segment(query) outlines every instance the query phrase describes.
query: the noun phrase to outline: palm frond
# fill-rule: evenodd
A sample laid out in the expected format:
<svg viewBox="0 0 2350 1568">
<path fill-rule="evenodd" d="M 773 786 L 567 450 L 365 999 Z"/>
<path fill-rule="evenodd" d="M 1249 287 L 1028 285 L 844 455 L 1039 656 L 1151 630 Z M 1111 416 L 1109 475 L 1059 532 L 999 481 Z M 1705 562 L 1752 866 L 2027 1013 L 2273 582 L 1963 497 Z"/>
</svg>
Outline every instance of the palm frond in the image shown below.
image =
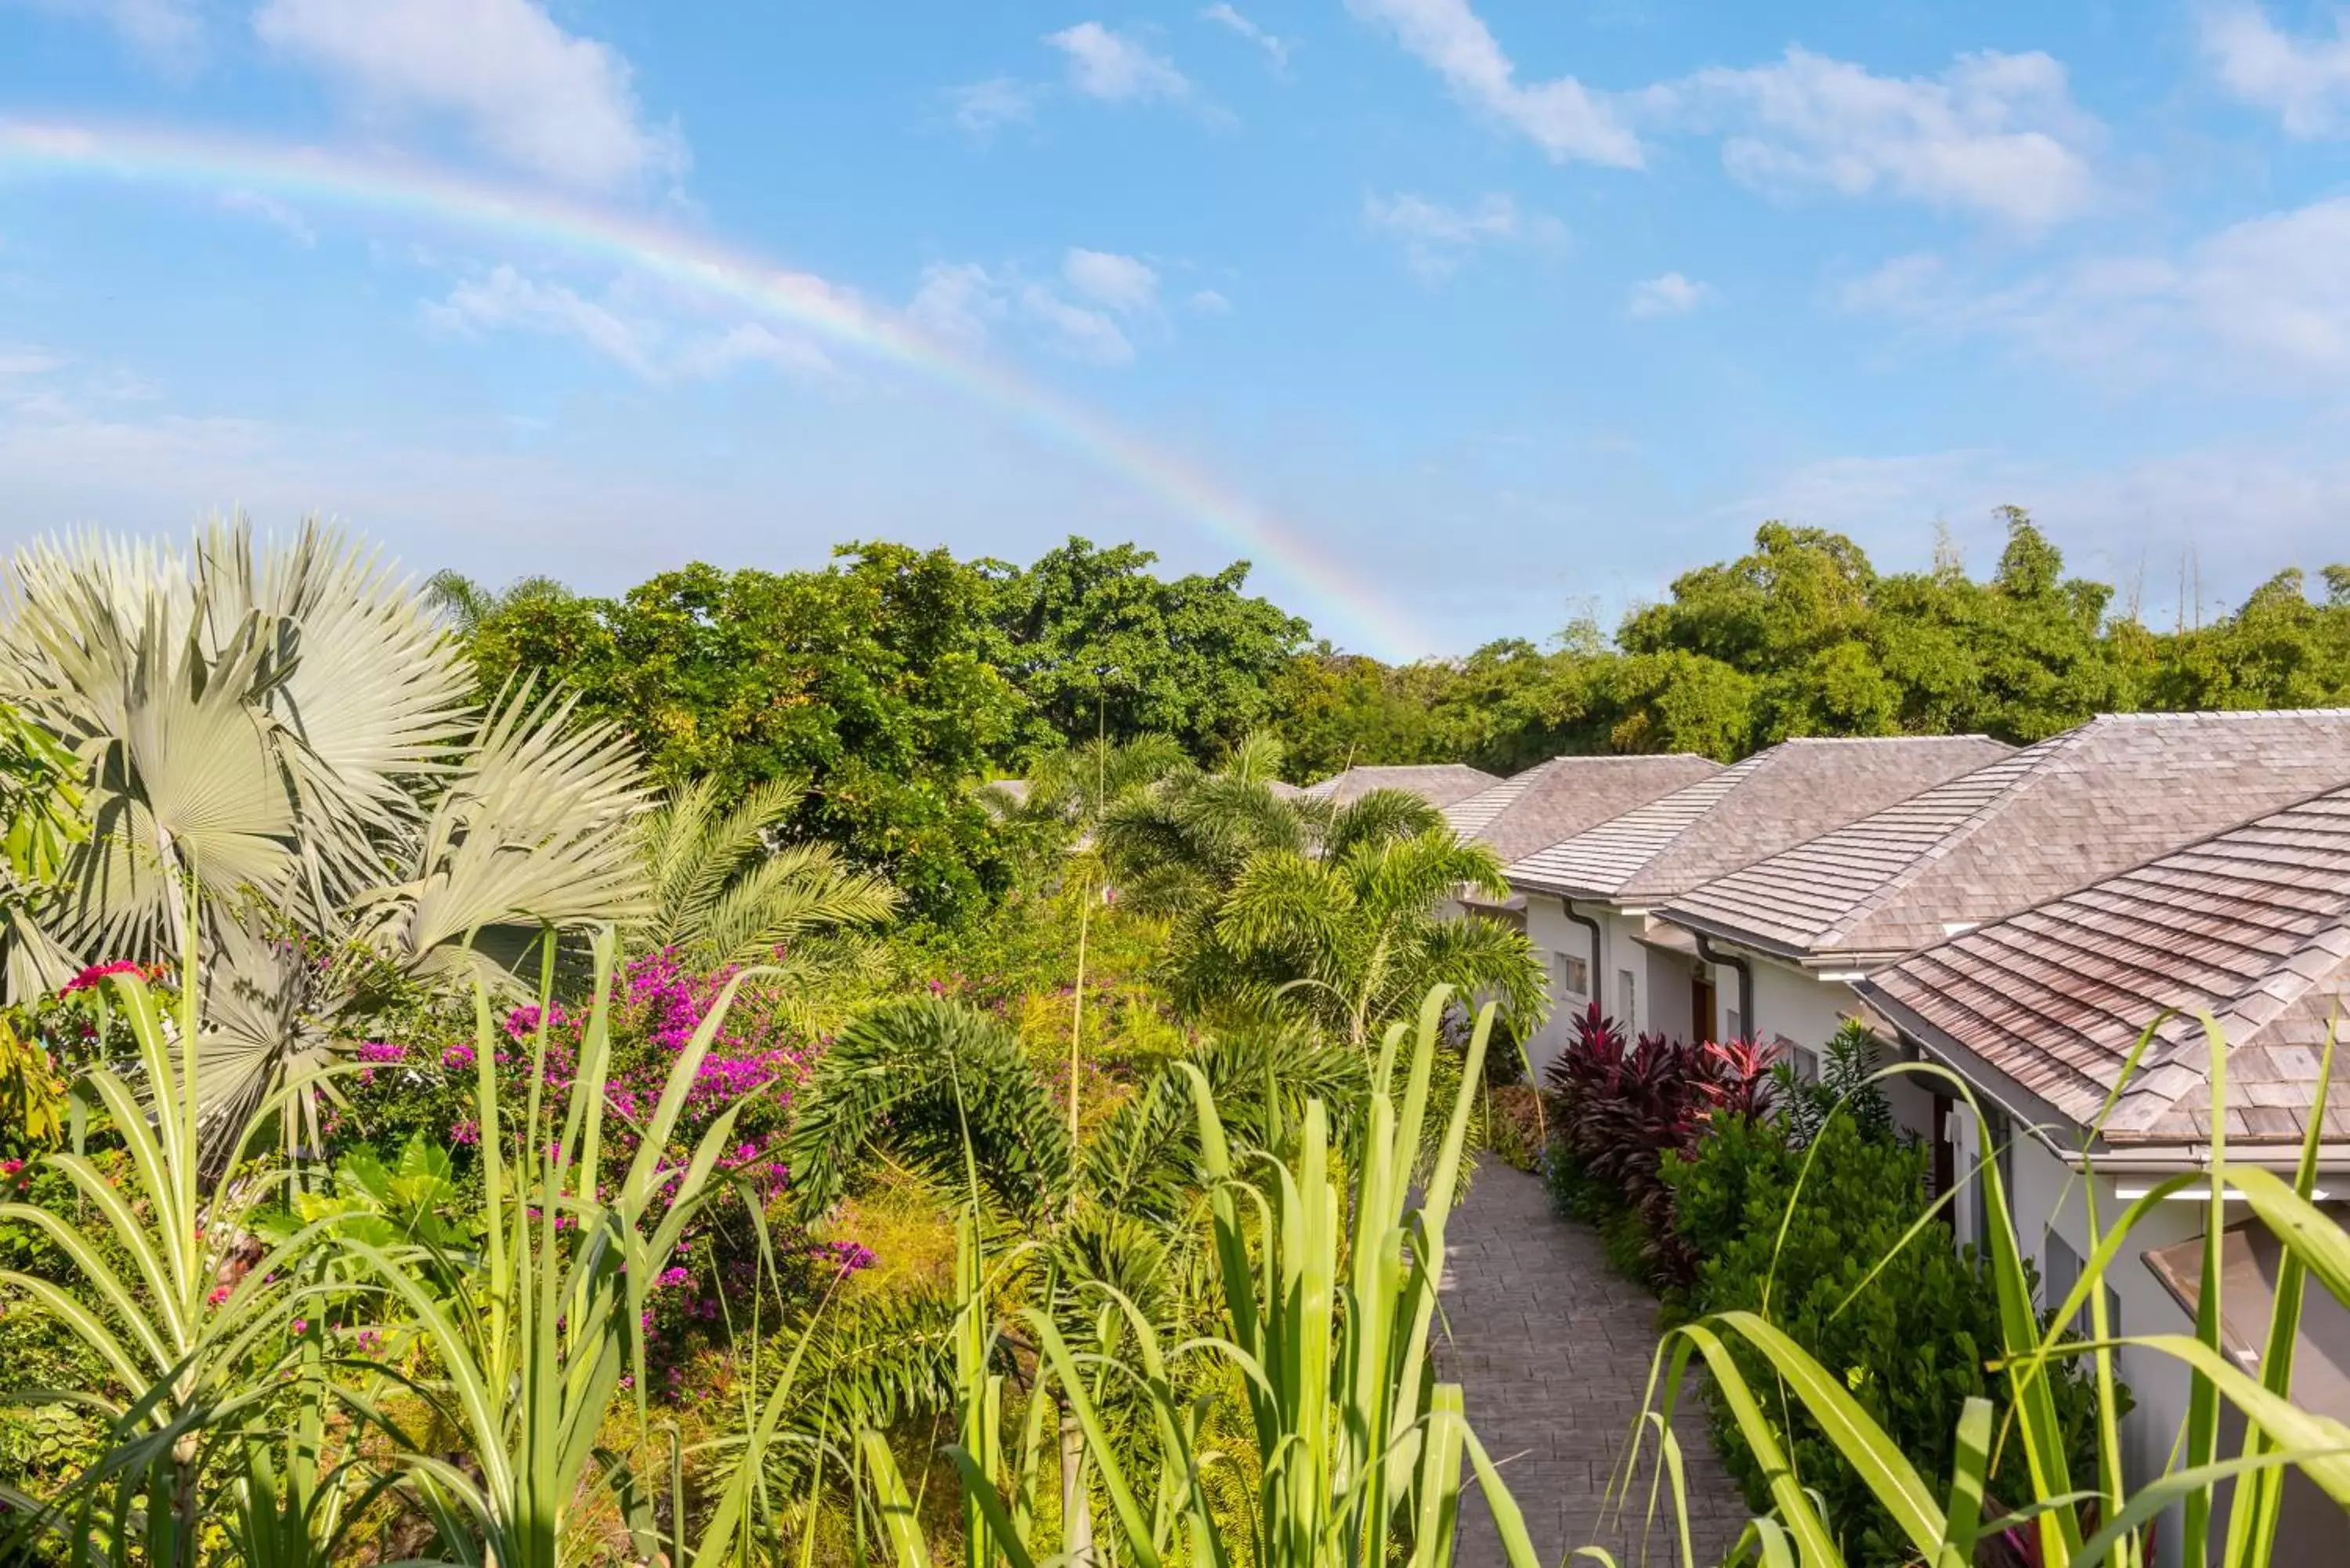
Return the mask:
<svg viewBox="0 0 2350 1568">
<path fill-rule="evenodd" d="M 629 825 L 649 800 L 634 749 L 608 724 L 575 720 L 576 697 L 552 692 L 536 696 L 526 681 L 515 689 L 484 718 L 472 748 L 433 803 L 403 879 L 360 900 L 358 923 L 370 947 L 410 972 L 488 973 L 487 960 L 467 939 L 478 930 L 494 947 L 498 936 L 641 917 L 650 905 L 644 867 Z"/>
<path fill-rule="evenodd" d="M 883 1145 L 906 1163 L 958 1189 L 972 1175 L 1006 1210 L 1032 1216 L 1067 1189 L 1075 1157 L 1065 1118 L 1031 1067 L 1024 1044 L 1003 1021 L 944 999 L 920 998 L 889 1002 L 853 1022 L 817 1061 L 785 1147 L 801 1215 L 819 1215 L 841 1195 L 849 1173 L 874 1146 Z"/>
</svg>

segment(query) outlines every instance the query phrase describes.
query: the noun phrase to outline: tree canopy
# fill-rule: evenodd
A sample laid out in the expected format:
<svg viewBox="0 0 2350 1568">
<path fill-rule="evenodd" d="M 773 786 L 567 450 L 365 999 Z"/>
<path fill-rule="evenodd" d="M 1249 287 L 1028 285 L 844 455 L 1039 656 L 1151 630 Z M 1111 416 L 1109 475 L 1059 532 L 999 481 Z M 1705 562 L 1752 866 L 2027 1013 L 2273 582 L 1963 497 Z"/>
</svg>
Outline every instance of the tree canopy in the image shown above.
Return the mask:
<svg viewBox="0 0 2350 1568">
<path fill-rule="evenodd" d="M 627 728 L 665 782 L 715 779 L 723 794 L 787 778 L 810 786 L 783 836 L 836 843 L 851 865 L 889 874 L 919 914 L 951 918 L 985 902 L 1012 877 L 1002 820 L 975 802 L 972 786 L 1098 738 L 1112 748 L 1153 736 L 1202 767 L 1217 767 L 1253 732 L 1277 734 L 1291 783 L 1362 764 L 1462 761 L 1505 774 L 1562 753 L 1690 751 L 1729 761 L 1790 736 L 1977 732 L 2028 743 L 2108 710 L 2321 705 L 2350 701 L 2350 565 L 2281 571 L 2230 614 L 2157 632 L 2107 586 L 2070 573 L 2056 544 L 2022 509 L 2006 507 L 2002 552 L 1985 576 L 1971 575 L 1947 546 L 1921 571 L 1881 572 L 1854 539 L 1819 528 L 1765 522 L 1743 555 L 1689 570 L 1610 629 L 1586 617 L 1549 640 L 1500 639 L 1462 657 L 1393 665 L 1313 640 L 1306 622 L 1248 589 L 1247 562 L 1206 574 L 1160 576 L 1150 550 L 1073 536 L 1027 566 L 879 543 L 843 545 L 827 568 L 780 573 L 691 565 L 603 599 L 530 578 L 497 594 L 445 573 L 432 584 L 436 602 L 474 655 L 485 695 L 524 672 L 544 669 L 581 691 L 583 710 Z"/>
</svg>

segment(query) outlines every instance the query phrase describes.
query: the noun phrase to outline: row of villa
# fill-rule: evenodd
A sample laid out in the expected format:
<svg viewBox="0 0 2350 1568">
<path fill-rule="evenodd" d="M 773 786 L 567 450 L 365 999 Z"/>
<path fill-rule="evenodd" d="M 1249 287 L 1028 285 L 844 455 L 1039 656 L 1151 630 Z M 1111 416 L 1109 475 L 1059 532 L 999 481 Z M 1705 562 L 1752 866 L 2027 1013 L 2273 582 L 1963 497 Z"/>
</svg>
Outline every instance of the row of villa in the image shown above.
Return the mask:
<svg viewBox="0 0 2350 1568">
<path fill-rule="evenodd" d="M 1775 1043 L 1804 1072 L 1844 1020 L 1860 1018 L 1900 1055 L 1940 1064 L 1968 1083 L 1983 1116 L 1921 1075 L 1891 1081 L 1898 1121 L 1931 1148 L 1936 1181 L 1953 1186 L 1956 1236 L 1980 1241 L 1985 1220 L 1967 1174 L 1992 1148 L 2009 1189 L 2017 1233 L 2054 1302 L 2072 1288 L 2089 1252 L 2088 1187 L 2105 1223 L 2167 1176 L 2206 1168 L 2213 1148 L 2290 1173 L 2308 1128 L 2324 1048 L 2350 972 L 2350 711 L 2106 715 L 2021 750 L 1981 736 L 1789 740 L 1728 767 L 1697 756 L 1562 757 L 1501 781 L 1469 768 L 1359 769 L 1316 788 L 1348 794 L 1383 783 L 1412 789 L 1441 806 L 1458 834 L 1490 845 L 1504 863 L 1512 897 L 1470 912 L 1520 923 L 1549 965 L 1553 1015 L 1529 1049 L 1538 1071 L 1591 1002 L 1632 1031 Z M 2191 1332 L 2206 1210 L 2191 1189 L 2133 1233 L 2132 1252 L 2106 1276 L 2119 1334 Z M 2279 1249 L 2245 1208 L 2230 1205 L 2221 1296 L 2229 1345 L 2249 1369 L 2258 1365 Z M 2173 1360 L 2126 1348 L 2120 1363 L 2137 1401 L 2124 1433 L 2134 1483 L 2165 1469 L 2187 1413 L 2187 1378 Z M 2310 1294 L 2296 1361 L 2295 1394 L 2306 1407 L 2350 1418 L 2350 1314 L 2320 1288 Z M 2320 1189 L 2350 1182 L 2350 1118 L 2334 1094 L 2323 1116 Z M 2350 1560 L 2350 1525 L 2314 1488 L 2318 1510 L 2289 1509 L 2342 1560 Z M 2229 1041 L 2223 1123 L 2214 1126 L 2203 1013 Z M 2124 1063 L 2147 1025 L 2170 1013 L 2124 1085 Z"/>
</svg>

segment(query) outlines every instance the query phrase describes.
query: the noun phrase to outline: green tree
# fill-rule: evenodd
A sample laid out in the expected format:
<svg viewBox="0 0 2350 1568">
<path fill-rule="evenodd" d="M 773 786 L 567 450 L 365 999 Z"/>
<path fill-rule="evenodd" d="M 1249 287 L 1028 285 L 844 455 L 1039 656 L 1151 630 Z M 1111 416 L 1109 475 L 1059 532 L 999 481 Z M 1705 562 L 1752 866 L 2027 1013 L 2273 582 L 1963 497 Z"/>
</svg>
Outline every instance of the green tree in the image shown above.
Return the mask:
<svg viewBox="0 0 2350 1568">
<path fill-rule="evenodd" d="M 677 784 L 713 778 L 723 798 L 775 780 L 806 780 L 808 792 L 784 826 L 787 836 L 834 842 L 856 866 L 887 874 L 924 914 L 948 918 L 966 912 L 1006 877 L 990 816 L 967 788 L 1019 732 L 1023 702 L 1003 672 L 1006 647 L 989 618 L 997 587 L 985 571 L 935 551 L 868 543 L 843 546 L 829 569 L 780 574 L 696 565 L 656 576 L 616 599 L 535 595 L 499 607 L 470 638 L 483 687 L 494 691 L 522 670 L 548 670 L 577 690 L 584 710 L 619 723 L 644 747 L 659 777 Z"/>
<path fill-rule="evenodd" d="M 1273 711 L 1273 684 L 1295 657 L 1310 631 L 1305 621 L 1244 591 L 1250 564 L 1238 562 L 1217 573 L 1161 579 L 1149 572 L 1157 556 L 1130 544 L 1101 548 L 1075 535 L 1026 569 L 1010 574 L 998 586 L 993 613 L 1007 642 L 1003 670 L 1028 698 L 1040 735 L 1073 741 L 1101 732 L 1120 742 L 1149 733 L 1170 735 L 1203 761 L 1265 722 Z"/>
</svg>

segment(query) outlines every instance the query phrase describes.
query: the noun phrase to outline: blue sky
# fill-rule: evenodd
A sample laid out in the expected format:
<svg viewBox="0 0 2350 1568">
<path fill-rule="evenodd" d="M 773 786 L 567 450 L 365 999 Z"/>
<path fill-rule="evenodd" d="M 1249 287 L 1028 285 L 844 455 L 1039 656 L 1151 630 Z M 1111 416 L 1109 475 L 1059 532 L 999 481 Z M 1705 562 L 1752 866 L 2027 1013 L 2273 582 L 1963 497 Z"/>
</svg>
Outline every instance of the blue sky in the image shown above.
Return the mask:
<svg viewBox="0 0 2350 1568">
<path fill-rule="evenodd" d="M 1024 559 L 1070 533 L 1144 542 L 1179 568 L 1257 559 L 1260 583 L 1341 643 L 1390 655 L 1457 650 L 1658 595 L 1679 568 L 1736 553 L 1766 516 L 1846 530 L 1888 566 L 1921 564 L 1941 523 L 1978 568 L 1996 555 L 1994 504 L 2029 505 L 2074 558 L 2170 618 L 2183 572 L 2216 602 L 2282 566 L 2350 555 L 2350 26 L 2333 7 L 2271 1 L 1842 5 L 1638 0 L 1235 0 L 1227 5 L 624 5 L 616 0 L 0 0 L 0 545 L 75 523 L 157 533 L 234 504 L 274 524 L 317 510 L 369 530 L 420 571 L 451 564 L 494 581 L 534 570 L 608 590 L 687 558 L 785 567 L 877 535 Z M 576 234 L 601 221 L 787 270 L 835 306 L 784 313 Z M 454 182 L 576 222 L 497 223 L 379 196 L 400 182 Z M 1130 446 L 1054 435 L 1065 411 Z"/>
</svg>

